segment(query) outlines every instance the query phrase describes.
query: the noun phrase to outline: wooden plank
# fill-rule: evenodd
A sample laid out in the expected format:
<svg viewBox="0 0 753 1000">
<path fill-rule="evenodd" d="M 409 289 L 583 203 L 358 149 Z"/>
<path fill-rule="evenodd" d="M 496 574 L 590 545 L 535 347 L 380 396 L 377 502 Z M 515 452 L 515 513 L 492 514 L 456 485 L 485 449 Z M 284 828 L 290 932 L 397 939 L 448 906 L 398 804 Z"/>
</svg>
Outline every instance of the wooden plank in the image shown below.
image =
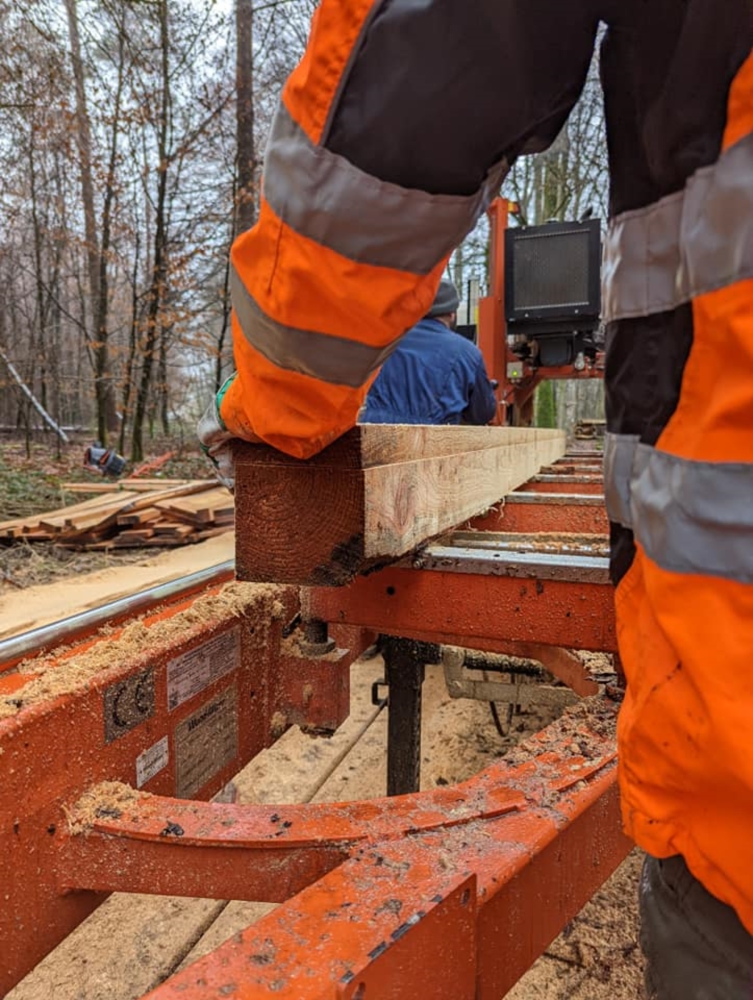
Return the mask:
<svg viewBox="0 0 753 1000">
<path fill-rule="evenodd" d="M 123 480 L 108 482 L 73 482 L 63 483 L 63 488 L 66 492 L 75 493 L 84 493 L 109 494 L 121 492 L 125 490 L 136 492 L 145 492 L 187 484 L 191 480 L 181 479 L 137 479 L 129 478 Z M 208 481 L 214 484 L 214 480 Z"/>
<path fill-rule="evenodd" d="M 102 520 L 111 513 L 125 507 L 133 501 L 137 495 L 128 491 L 114 495 L 98 496 L 87 501 L 36 516 L 40 527 L 54 531 L 61 531 L 72 526 L 92 524 Z"/>
<path fill-rule="evenodd" d="M 14 539 L 23 538 L 26 540 L 33 540 L 37 538 L 46 540 L 51 537 L 50 533 L 39 527 L 38 523 L 35 523 L 33 518 L 27 521 L 19 520 L 18 524 L 14 525 L 8 524 L 0 533 L 0 538 L 9 539 Z"/>
<path fill-rule="evenodd" d="M 365 569 L 385 565 L 490 506 L 534 475 L 541 466 L 555 461 L 565 453 L 565 432 L 527 428 L 421 427 L 394 425 L 361 425 L 307 462 L 298 461 L 271 449 L 241 444 L 235 446 L 236 486 L 236 566 L 238 579 L 306 585 L 344 585 Z"/>
<path fill-rule="evenodd" d="M 180 539 L 192 534 L 197 530 L 193 527 L 185 524 L 174 524 L 159 523 L 152 525 L 154 537 L 166 537 L 176 539 Z"/>
<path fill-rule="evenodd" d="M 227 533 L 233 529 L 233 524 L 228 524 L 198 531 L 188 537 L 188 541 L 193 542 L 197 542 L 216 537 Z"/>
<path fill-rule="evenodd" d="M 118 527 L 133 527 L 159 520 L 163 516 L 163 512 L 155 507 L 150 507 L 143 510 L 122 514 L 118 514 L 117 523 Z"/>
<path fill-rule="evenodd" d="M 154 537 L 154 529 L 150 528 L 144 528 L 142 529 L 128 529 L 120 532 L 113 540 L 114 547 L 118 548 L 123 547 L 138 547 L 143 543 Z"/>
<path fill-rule="evenodd" d="M 171 517 L 176 517 L 189 524 L 197 526 L 209 526 L 219 518 L 232 518 L 234 511 L 233 497 L 225 487 L 215 485 L 215 488 L 196 496 L 189 496 L 161 502 L 156 506 Z"/>
<path fill-rule="evenodd" d="M 32 528 L 27 529 L 25 528 L 21 536 L 26 541 L 47 541 L 51 540 L 52 536 L 50 533 L 42 529 Z"/>
<path fill-rule="evenodd" d="M 114 540 L 82 542 L 80 540 L 72 541 L 61 541 L 57 543 L 60 547 L 67 550 L 78 551 L 85 549 L 88 551 L 101 551 L 108 552 L 114 550 Z"/>
</svg>

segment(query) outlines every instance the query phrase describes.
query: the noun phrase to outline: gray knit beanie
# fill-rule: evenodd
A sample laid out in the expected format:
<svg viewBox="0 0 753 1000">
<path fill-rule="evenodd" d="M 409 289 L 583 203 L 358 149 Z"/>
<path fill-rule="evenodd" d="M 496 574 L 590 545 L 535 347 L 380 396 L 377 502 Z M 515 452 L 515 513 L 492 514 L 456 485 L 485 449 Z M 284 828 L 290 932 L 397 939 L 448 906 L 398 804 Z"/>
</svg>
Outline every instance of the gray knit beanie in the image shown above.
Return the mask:
<svg viewBox="0 0 753 1000">
<path fill-rule="evenodd" d="M 429 317 L 445 316 L 456 312 L 459 304 L 459 298 L 458 293 L 453 283 L 447 279 L 442 279 L 437 292 L 433 303 L 427 315 Z"/>
</svg>

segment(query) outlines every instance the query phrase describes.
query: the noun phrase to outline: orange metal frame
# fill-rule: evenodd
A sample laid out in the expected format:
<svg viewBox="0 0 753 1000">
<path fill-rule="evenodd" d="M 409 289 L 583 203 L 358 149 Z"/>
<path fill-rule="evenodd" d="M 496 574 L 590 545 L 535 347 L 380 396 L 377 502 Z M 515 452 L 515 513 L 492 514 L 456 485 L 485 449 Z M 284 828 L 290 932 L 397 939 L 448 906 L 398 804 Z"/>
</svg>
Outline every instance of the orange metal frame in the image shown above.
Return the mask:
<svg viewBox="0 0 753 1000">
<path fill-rule="evenodd" d="M 238 610 L 201 621 L 190 615 L 190 599 L 156 611 L 144 624 L 186 620 L 182 631 L 64 693 L 21 704 L 16 715 L 0 720 L 3 787 L 0 802 L 0 854 L 5 860 L 5 905 L 0 911 L 0 995 L 6 992 L 113 890 L 281 902 L 277 910 L 150 994 L 154 998 L 286 997 L 302 1000 L 427 997 L 437 1000 L 499 1000 L 631 848 L 620 831 L 613 727 L 616 705 L 603 695 L 593 714 L 554 724 L 516 752 L 513 763 L 499 761 L 463 785 L 414 795 L 360 802 L 272 807 L 205 803 L 236 772 L 293 721 L 317 731 L 335 728 L 347 715 L 349 667 L 376 631 L 536 657 L 581 695 L 596 690 L 577 660 L 562 648 L 615 649 L 611 591 L 605 581 L 589 583 L 389 568 L 340 589 L 303 592 L 302 614 L 330 621 L 339 651 L 321 658 L 304 655 L 282 631 L 300 608 L 298 591 L 280 588 L 277 618 L 263 623 Z M 169 697 L 169 664 L 184 652 L 196 654 L 223 635 L 238 643 L 239 655 L 232 668 L 177 699 Z M 226 712 L 237 742 L 187 786 L 176 761 L 187 730 L 204 724 L 214 711 Z M 549 526 L 601 526 L 589 497 L 573 497 L 567 482 L 565 493 L 508 503 L 492 529 L 508 528 L 507 511 L 546 508 Z M 130 728 L 113 732 L 113 705 L 129 699 L 147 674 L 154 697 Z M 164 766 L 135 790 L 113 800 L 110 781 L 136 785 L 137 764 L 162 739 L 166 748 Z M 117 633 L 60 653 L 53 674 L 82 648 L 117 639 Z M 545 474 L 573 475 L 565 462 Z"/>
</svg>

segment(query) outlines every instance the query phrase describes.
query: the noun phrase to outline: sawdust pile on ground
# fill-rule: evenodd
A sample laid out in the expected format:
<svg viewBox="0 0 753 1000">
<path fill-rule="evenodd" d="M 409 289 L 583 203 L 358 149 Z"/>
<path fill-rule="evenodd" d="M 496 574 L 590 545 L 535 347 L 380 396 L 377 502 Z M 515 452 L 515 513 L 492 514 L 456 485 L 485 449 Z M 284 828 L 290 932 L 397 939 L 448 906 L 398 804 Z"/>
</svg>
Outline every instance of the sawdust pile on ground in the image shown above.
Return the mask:
<svg viewBox="0 0 753 1000">
<path fill-rule="evenodd" d="M 85 687 L 89 682 L 121 667 L 125 661 L 132 663 L 141 656 L 153 657 L 180 644 L 184 644 L 194 629 L 209 622 L 234 616 L 252 618 L 262 629 L 284 614 L 283 597 L 286 589 L 272 584 L 251 584 L 234 582 L 226 585 L 220 593 L 199 598 L 187 609 L 167 619 L 149 624 L 146 618 L 139 619 L 122 630 L 103 628 L 99 634 L 102 640 L 86 651 L 61 662 L 65 649 L 20 664 L 19 673 L 37 675 L 11 695 L 0 698 L 0 719 L 15 715 L 22 709 L 51 697 L 67 694 Z"/>
</svg>

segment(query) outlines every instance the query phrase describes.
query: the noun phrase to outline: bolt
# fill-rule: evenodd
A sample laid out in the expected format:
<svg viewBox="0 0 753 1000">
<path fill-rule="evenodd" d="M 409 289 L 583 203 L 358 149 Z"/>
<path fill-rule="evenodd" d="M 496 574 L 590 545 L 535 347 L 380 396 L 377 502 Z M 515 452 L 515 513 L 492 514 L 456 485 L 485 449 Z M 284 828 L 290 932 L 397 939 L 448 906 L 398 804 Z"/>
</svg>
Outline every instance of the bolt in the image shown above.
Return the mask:
<svg viewBox="0 0 753 1000">
<path fill-rule="evenodd" d="M 326 643 L 328 640 L 328 632 L 327 623 L 321 620 L 313 619 L 303 623 L 303 629 L 305 640 L 309 643 L 315 644 Z"/>
<path fill-rule="evenodd" d="M 304 638 L 300 643 L 301 652 L 311 657 L 324 656 L 336 650 L 336 642 L 330 639 L 328 633 L 328 626 L 326 622 L 318 619 L 311 619 L 303 623 Z"/>
</svg>

